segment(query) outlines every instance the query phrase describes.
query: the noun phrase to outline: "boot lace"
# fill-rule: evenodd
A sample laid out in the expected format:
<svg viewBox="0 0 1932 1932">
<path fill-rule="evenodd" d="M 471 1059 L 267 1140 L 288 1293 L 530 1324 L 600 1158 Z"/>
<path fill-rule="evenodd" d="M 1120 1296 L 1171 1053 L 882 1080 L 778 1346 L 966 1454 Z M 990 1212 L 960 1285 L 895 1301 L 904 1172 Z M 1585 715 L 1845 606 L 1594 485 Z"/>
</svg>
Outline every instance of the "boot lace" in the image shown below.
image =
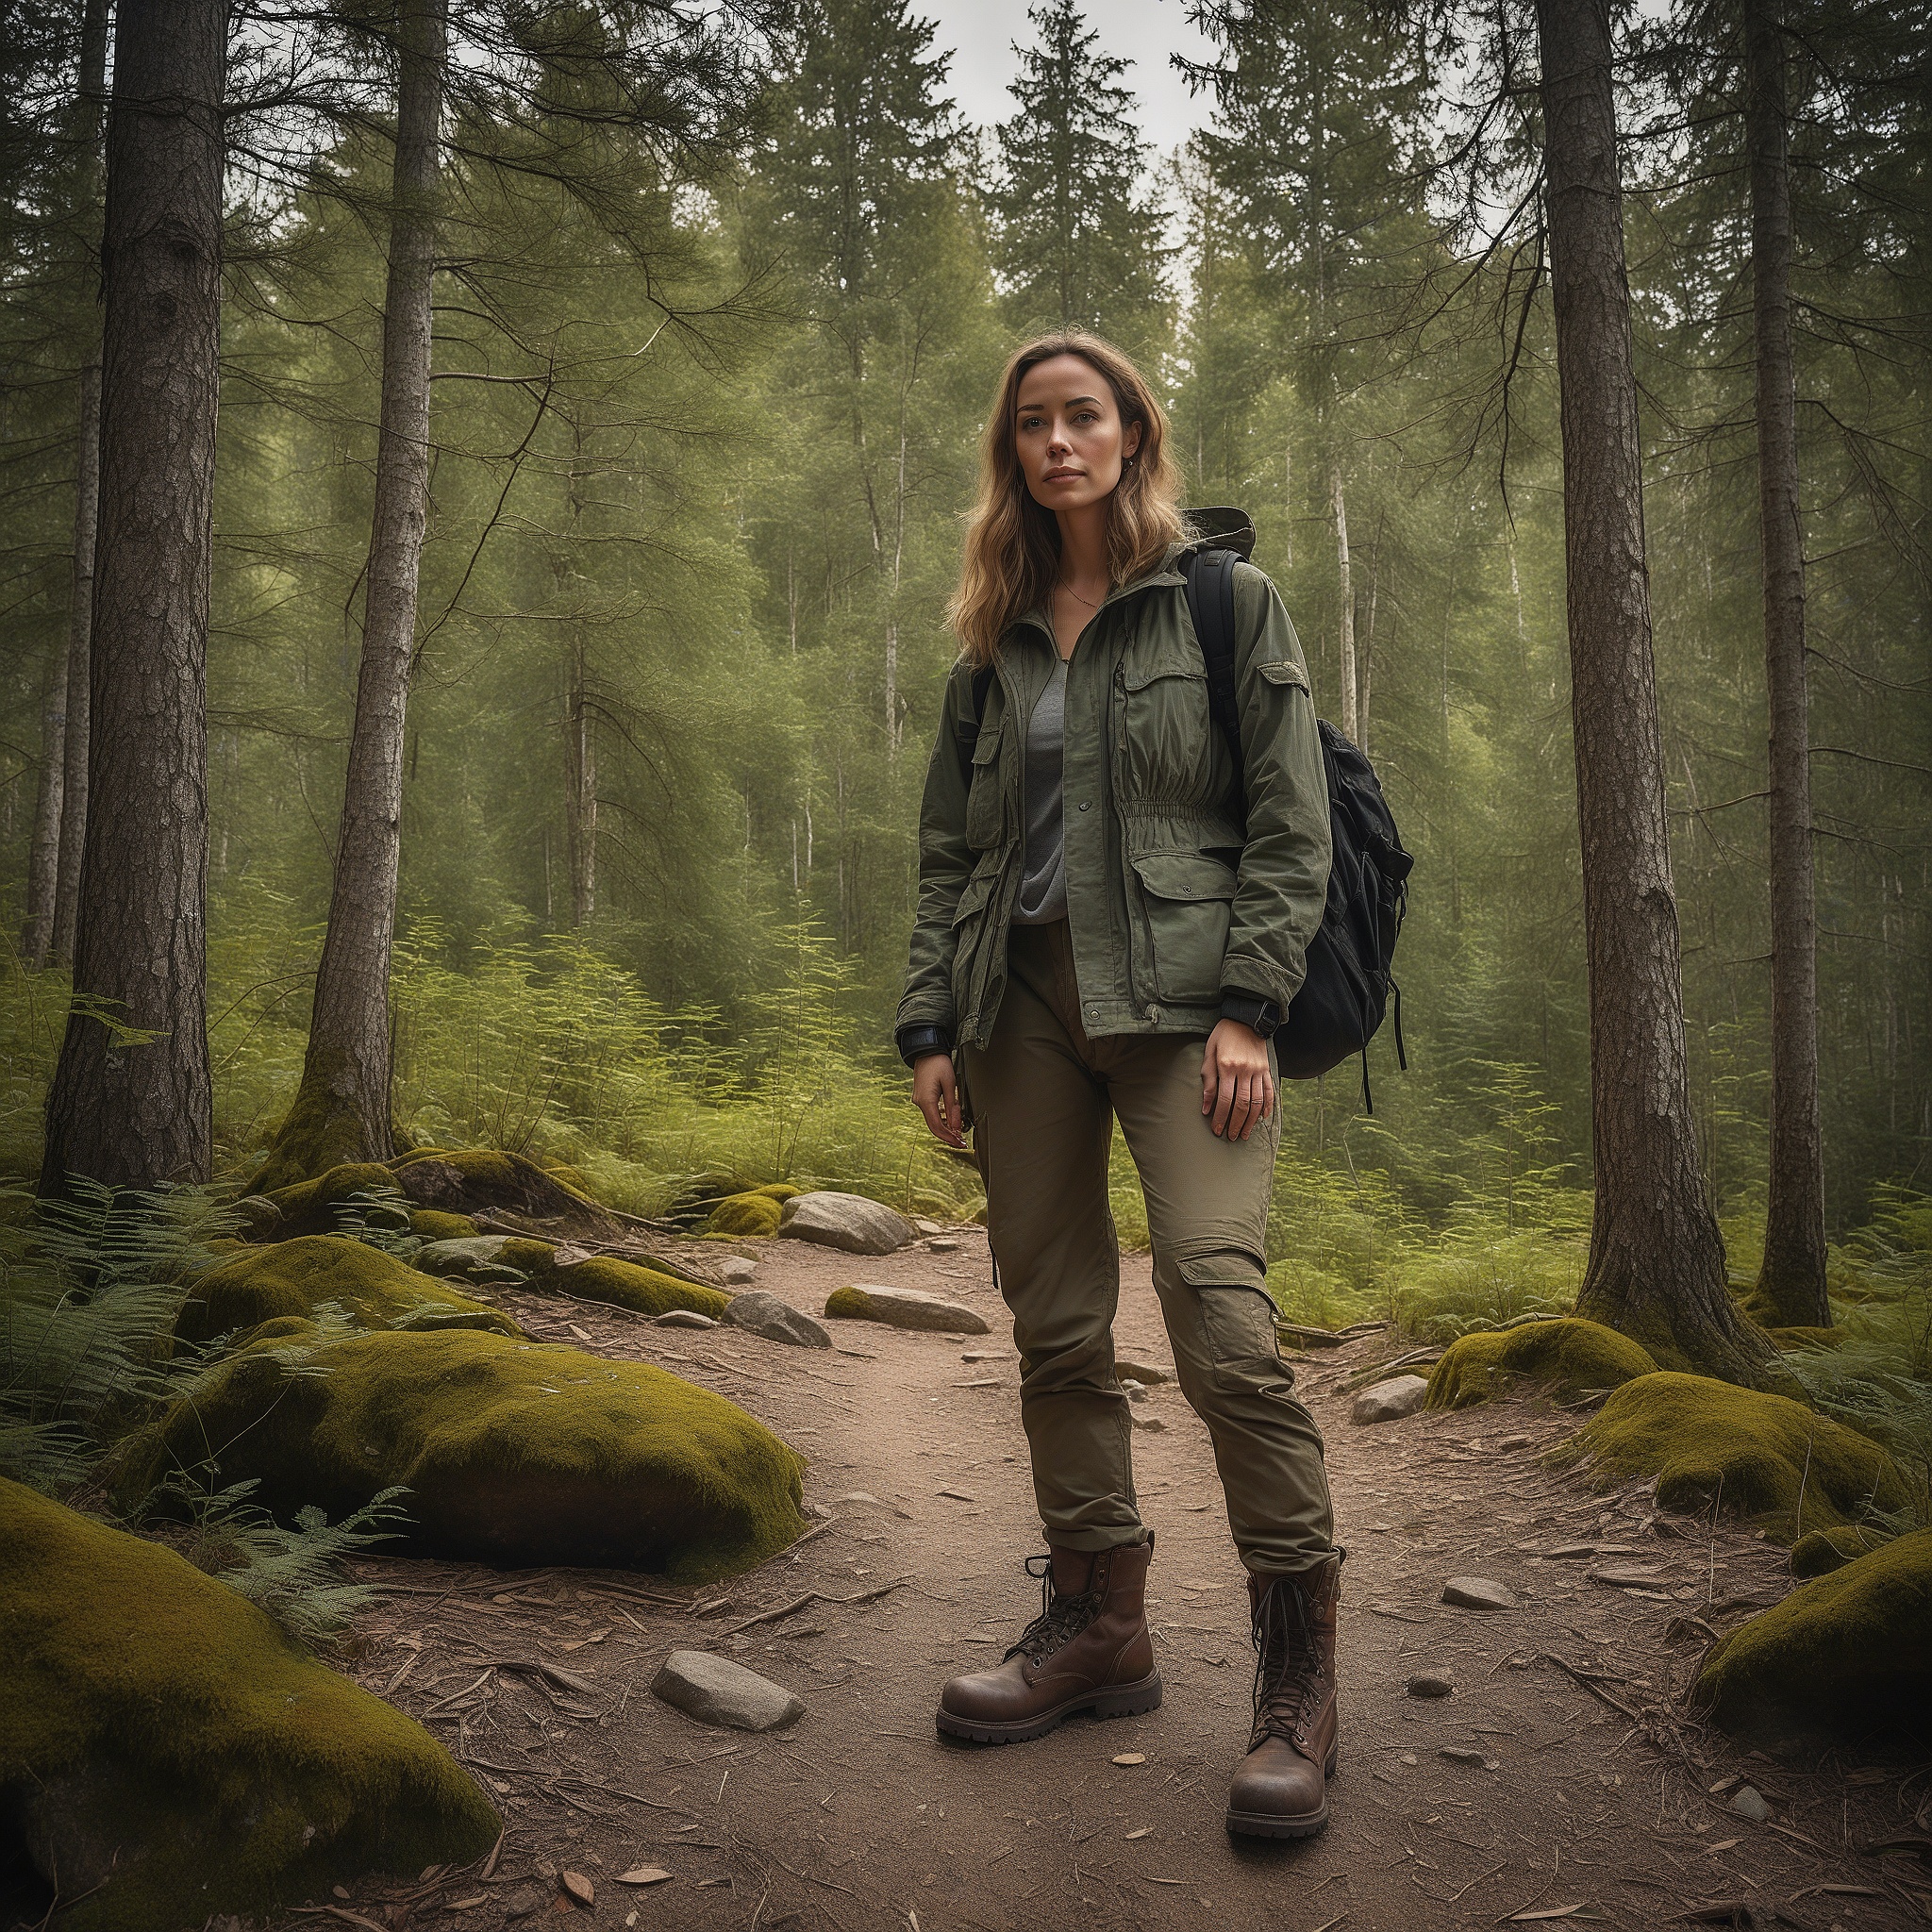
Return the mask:
<svg viewBox="0 0 1932 1932">
<path fill-rule="evenodd" d="M 1006 1651 L 1004 1661 L 1022 1655 L 1037 1662 L 1063 1646 L 1091 1623 L 1103 1605 L 1103 1593 L 1097 1590 L 1076 1594 L 1058 1591 L 1054 1586 L 1051 1553 L 1029 1557 L 1024 1561 L 1026 1574 L 1041 1582 L 1041 1613 L 1025 1627 L 1018 1641 Z"/>
<path fill-rule="evenodd" d="M 1322 1660 L 1307 1591 L 1286 1578 L 1274 1580 L 1261 1595 L 1252 1625 L 1257 1658 L 1253 1690 L 1255 1720 L 1250 1750 L 1271 1736 L 1292 1741 L 1306 1699 L 1319 1681 Z"/>
</svg>

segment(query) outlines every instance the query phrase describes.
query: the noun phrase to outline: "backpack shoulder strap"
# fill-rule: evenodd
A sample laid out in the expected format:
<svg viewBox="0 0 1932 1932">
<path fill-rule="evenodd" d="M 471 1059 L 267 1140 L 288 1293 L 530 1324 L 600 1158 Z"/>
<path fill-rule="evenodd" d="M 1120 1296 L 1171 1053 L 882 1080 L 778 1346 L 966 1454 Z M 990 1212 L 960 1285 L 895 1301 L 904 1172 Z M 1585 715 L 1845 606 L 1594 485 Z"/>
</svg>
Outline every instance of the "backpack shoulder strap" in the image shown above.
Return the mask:
<svg viewBox="0 0 1932 1932">
<path fill-rule="evenodd" d="M 986 702 L 995 675 L 993 665 L 986 665 L 975 671 L 971 678 L 967 702 L 956 724 L 957 747 L 962 780 L 970 784 L 974 760 Z"/>
<path fill-rule="evenodd" d="M 1236 685 L 1235 551 L 1208 549 L 1190 553 L 1183 563 L 1189 610 L 1206 664 L 1210 714 L 1226 741 L 1237 777 L 1236 798 L 1244 798 L 1244 768 Z"/>
</svg>

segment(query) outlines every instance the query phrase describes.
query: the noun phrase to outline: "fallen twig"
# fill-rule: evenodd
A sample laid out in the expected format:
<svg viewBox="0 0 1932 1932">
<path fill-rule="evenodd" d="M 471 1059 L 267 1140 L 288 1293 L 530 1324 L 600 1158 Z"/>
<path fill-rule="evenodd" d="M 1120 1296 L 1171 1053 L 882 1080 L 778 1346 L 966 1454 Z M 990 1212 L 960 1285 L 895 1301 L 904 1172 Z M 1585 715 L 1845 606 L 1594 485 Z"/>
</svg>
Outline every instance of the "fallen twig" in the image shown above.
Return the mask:
<svg viewBox="0 0 1932 1932">
<path fill-rule="evenodd" d="M 1540 1659 L 1555 1664 L 1592 1695 L 1625 1717 L 1634 1724 L 1641 1725 L 1642 1720 L 1639 1714 L 1593 1681 L 1591 1674 L 1551 1653 L 1539 1653 Z"/>
<path fill-rule="evenodd" d="M 876 1600 L 909 1582 L 910 1577 L 903 1577 L 891 1583 L 867 1591 L 849 1596 L 834 1596 L 816 1591 L 809 1591 L 779 1606 L 748 1618 L 719 1634 L 724 1637 L 730 1637 L 761 1624 L 778 1621 L 815 1602 L 842 1606 L 861 1604 Z"/>
</svg>

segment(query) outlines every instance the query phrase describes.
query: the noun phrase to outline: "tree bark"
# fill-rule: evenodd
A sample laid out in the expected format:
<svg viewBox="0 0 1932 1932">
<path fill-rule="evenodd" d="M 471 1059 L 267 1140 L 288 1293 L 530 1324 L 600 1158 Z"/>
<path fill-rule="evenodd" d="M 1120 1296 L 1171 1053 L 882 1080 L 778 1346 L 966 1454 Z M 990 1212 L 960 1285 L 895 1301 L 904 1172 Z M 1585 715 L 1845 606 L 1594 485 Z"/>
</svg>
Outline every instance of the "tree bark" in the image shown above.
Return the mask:
<svg viewBox="0 0 1932 1932">
<path fill-rule="evenodd" d="M 1781 26 L 1767 0 L 1743 0 L 1747 136 L 1750 162 L 1756 384 L 1766 672 L 1770 719 L 1769 792 L 1772 1018 L 1770 1150 L 1765 1250 L 1753 1301 L 1755 1311 L 1770 1325 L 1828 1325 L 1822 1139 L 1818 1088 L 1816 926 L 1809 781 L 1805 592 L 1790 302 L 1793 244 L 1784 50 Z"/>
<path fill-rule="evenodd" d="M 1347 526 L 1344 487 L 1339 463 L 1330 470 L 1330 498 L 1336 536 L 1339 596 L 1339 641 L 1341 726 L 1342 735 L 1352 742 L 1359 743 L 1359 730 L 1353 575 Z"/>
<path fill-rule="evenodd" d="M 205 1022 L 207 809 L 205 691 L 218 378 L 226 9 L 223 0 L 121 0 L 108 127 L 104 223 L 99 564 L 94 585 L 91 660 L 90 796 L 76 925 L 75 996 L 47 1105 L 42 1191 L 58 1193 L 77 1175 L 119 1188 L 207 1180 L 211 1167 L 211 1091 Z"/>
<path fill-rule="evenodd" d="M 1641 463 L 1621 202 L 1607 0 L 1538 0 L 1549 236 L 1561 405 L 1568 613 L 1591 1015 L 1595 1205 L 1590 1257 L 1576 1311 L 1639 1339 L 1663 1365 L 1760 1385 L 1771 1379 L 1771 1349 L 1740 1316 L 1728 1295 L 1723 1245 L 1700 1174 L 1687 1074 L 1676 909 L 1672 878 L 1642 521 Z"/>
<path fill-rule="evenodd" d="M 329 916 L 317 980 L 302 1082 L 255 1188 L 272 1188 L 344 1162 L 386 1160 L 393 1152 L 389 977 L 398 880 L 407 708 L 428 502 L 428 424 L 441 119 L 446 58 L 447 0 L 404 0 L 399 29 L 399 83 L 383 345 L 381 412 L 361 655 Z"/>
<path fill-rule="evenodd" d="M 99 487 L 100 351 L 98 328 L 89 328 L 87 352 L 78 376 L 75 436 L 76 479 L 70 605 L 61 655 L 51 667 L 43 703 L 42 769 L 29 861 L 27 919 L 22 951 L 29 965 L 72 961 L 85 823 L 89 700 L 89 648 Z M 75 107 L 75 182 L 71 211 L 76 234 L 93 239 L 99 215 L 101 132 L 105 102 L 108 32 L 107 0 L 85 0 Z"/>
</svg>

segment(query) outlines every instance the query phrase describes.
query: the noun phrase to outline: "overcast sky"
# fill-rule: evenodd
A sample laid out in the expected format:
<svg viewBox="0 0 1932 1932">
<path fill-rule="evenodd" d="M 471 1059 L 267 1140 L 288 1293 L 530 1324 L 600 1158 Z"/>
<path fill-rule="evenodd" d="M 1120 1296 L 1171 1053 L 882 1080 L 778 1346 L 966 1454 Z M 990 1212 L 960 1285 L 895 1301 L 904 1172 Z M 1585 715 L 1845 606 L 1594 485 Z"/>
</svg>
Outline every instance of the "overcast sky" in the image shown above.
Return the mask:
<svg viewBox="0 0 1932 1932">
<path fill-rule="evenodd" d="M 1204 58 L 1211 50 L 1205 39 L 1188 25 L 1183 0 L 1083 0 L 1082 10 L 1107 52 L 1135 62 L 1123 80 L 1141 101 L 1144 136 L 1161 152 L 1179 144 L 1207 119 L 1207 99 L 1192 96 L 1168 61 L 1173 52 Z M 1008 117 L 1015 105 L 1006 89 L 1017 64 L 1011 45 L 1029 41 L 1026 0 L 915 0 L 914 12 L 937 21 L 936 44 L 951 52 L 950 93 L 968 119 L 984 125 Z"/>
</svg>

